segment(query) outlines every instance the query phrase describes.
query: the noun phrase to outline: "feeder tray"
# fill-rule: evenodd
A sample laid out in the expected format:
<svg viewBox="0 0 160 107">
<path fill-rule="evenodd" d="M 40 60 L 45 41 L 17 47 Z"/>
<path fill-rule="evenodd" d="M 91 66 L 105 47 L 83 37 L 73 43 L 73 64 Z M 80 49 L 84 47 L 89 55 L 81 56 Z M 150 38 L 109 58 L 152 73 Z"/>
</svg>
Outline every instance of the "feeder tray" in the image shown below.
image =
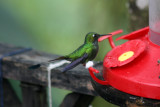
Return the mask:
<svg viewBox="0 0 160 107">
<path fill-rule="evenodd" d="M 149 40 L 149 36 L 151 36 L 147 33 L 149 32 L 149 27 L 147 27 L 131 33 L 130 34 L 119 37 L 118 40 L 123 39 L 125 39 L 130 40 L 125 43 L 121 45 L 117 46 L 115 46 L 111 38 L 109 41 L 113 48 L 105 57 L 103 63 L 103 75 L 104 80 L 101 80 L 96 77 L 93 72 L 97 71 L 99 71 L 91 67 L 89 70 L 91 76 L 94 81 L 92 81 L 93 85 L 93 86 L 98 93 L 104 98 L 105 93 L 107 93 L 107 91 L 105 87 L 110 87 L 110 86 L 117 90 L 118 90 L 127 94 L 139 97 L 143 97 L 147 99 L 151 99 L 160 100 L 160 46 L 157 45 L 153 43 Z"/>
</svg>

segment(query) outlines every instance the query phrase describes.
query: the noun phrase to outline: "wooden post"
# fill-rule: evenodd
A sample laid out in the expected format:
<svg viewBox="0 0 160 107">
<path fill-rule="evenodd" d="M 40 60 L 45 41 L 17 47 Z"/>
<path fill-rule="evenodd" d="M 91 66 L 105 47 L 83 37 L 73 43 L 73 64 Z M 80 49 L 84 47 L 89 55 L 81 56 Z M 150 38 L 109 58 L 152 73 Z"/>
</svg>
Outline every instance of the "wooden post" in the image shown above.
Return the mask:
<svg viewBox="0 0 160 107">
<path fill-rule="evenodd" d="M 4 107 L 21 107 L 21 103 L 17 96 L 12 88 L 12 87 L 7 79 L 3 79 L 3 90 L 4 94 L 3 92 L 4 100 Z"/>
<path fill-rule="evenodd" d="M 23 99 L 22 107 L 47 107 L 47 101 L 46 92 L 46 88 L 42 86 L 33 84 L 25 83 L 26 82 L 21 82 L 22 91 L 22 95 Z"/>
</svg>

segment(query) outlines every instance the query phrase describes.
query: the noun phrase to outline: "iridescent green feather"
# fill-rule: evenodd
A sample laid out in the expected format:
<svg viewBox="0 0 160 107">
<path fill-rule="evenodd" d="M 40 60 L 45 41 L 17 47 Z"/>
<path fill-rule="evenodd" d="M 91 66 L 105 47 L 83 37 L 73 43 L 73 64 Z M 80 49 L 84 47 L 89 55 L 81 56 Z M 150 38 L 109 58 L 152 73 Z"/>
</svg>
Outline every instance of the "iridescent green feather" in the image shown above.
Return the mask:
<svg viewBox="0 0 160 107">
<path fill-rule="evenodd" d="M 76 50 L 72 53 L 66 56 L 64 57 L 66 57 L 72 60 L 72 61 L 76 59 L 81 57 L 86 53 L 87 53 L 89 58 L 90 56 L 90 55 L 95 49 L 93 44 L 92 43 L 89 43 L 81 45 L 77 50 Z M 86 62 L 86 61 L 85 60 L 85 62 Z"/>
</svg>

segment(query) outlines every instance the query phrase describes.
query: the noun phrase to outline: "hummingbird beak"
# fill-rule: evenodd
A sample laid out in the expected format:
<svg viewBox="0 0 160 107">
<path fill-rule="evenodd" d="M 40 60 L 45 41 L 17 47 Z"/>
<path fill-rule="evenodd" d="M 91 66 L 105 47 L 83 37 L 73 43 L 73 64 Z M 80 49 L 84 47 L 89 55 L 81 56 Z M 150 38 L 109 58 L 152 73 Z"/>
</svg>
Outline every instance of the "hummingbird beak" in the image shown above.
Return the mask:
<svg viewBox="0 0 160 107">
<path fill-rule="evenodd" d="M 99 36 L 98 40 L 99 42 L 103 41 L 103 40 L 108 38 L 112 36 L 112 34 L 102 34 L 100 35 Z"/>
<path fill-rule="evenodd" d="M 116 35 L 122 33 L 124 31 L 121 29 L 116 31 L 109 33 L 111 34 L 105 34 L 101 36 L 100 37 L 99 39 L 98 37 L 98 42 L 100 42 L 108 38 L 114 36 L 112 35 Z M 110 35 L 110 36 L 109 37 L 109 35 Z"/>
<path fill-rule="evenodd" d="M 111 35 L 113 34 L 100 34 L 99 37 Z"/>
</svg>

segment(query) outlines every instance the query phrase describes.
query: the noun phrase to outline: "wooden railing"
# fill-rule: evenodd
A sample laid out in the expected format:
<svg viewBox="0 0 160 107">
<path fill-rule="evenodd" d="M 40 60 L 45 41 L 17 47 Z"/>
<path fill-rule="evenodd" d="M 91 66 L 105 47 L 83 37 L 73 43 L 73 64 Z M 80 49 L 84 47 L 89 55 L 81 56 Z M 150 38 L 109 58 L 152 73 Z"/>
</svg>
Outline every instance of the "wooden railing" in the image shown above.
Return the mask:
<svg viewBox="0 0 160 107">
<path fill-rule="evenodd" d="M 25 107 L 46 107 L 47 105 L 46 100 L 47 100 L 46 96 L 47 77 L 47 72 L 46 67 L 42 67 L 38 69 L 32 70 L 28 69 L 29 66 L 52 59 L 58 57 L 57 55 L 53 55 L 33 50 L 20 54 L 3 58 L 2 65 L 3 77 L 5 78 L 4 82 L 8 81 L 5 79 L 12 79 L 21 81 L 23 100 L 22 106 Z M 74 69 L 65 73 L 61 73 L 60 71 L 63 67 L 56 68 L 52 70 L 51 74 L 51 78 L 52 86 L 63 89 L 69 90 L 74 92 L 73 95 L 74 97 L 76 94 L 76 98 L 72 98 L 71 94 L 67 95 L 72 99 L 72 104 L 74 107 L 74 103 L 80 105 L 78 104 L 85 99 L 87 99 L 85 101 L 87 105 L 92 101 L 93 97 L 97 95 L 92 86 L 90 82 L 90 78 L 89 72 L 85 68 L 80 65 Z M 22 48 L 9 45 L 0 44 L 0 56 L 6 53 L 8 53 L 17 50 L 22 49 Z M 66 98 L 65 98 L 61 105 L 61 107 L 69 107 L 69 105 L 63 104 L 67 102 L 69 103 Z M 83 106 L 81 107 L 85 107 L 85 103 L 83 101 Z M 83 100 L 79 100 L 82 99 L 84 99 Z M 86 101 L 88 100 L 89 102 Z"/>
<path fill-rule="evenodd" d="M 3 78 L 4 101 L 5 107 L 48 107 L 47 100 L 46 87 L 48 82 L 47 79 L 47 71 L 45 66 L 43 66 L 38 69 L 32 70 L 28 69 L 29 66 L 42 62 L 48 61 L 49 59 L 53 59 L 59 56 L 53 55 L 38 51 L 33 50 L 20 54 L 3 58 L 2 65 L 2 69 L 4 80 Z M 95 86 L 95 84 L 99 87 L 97 90 L 101 91 L 101 89 L 105 90 L 104 94 L 101 95 L 103 98 L 110 102 L 120 106 L 135 107 L 159 107 L 160 105 L 160 101 L 158 100 L 149 99 L 131 95 L 120 91 L 110 86 L 107 86 L 99 85 L 95 82 L 93 80 L 91 85 L 91 77 L 88 71 L 81 65 L 80 65 L 75 68 L 65 73 L 61 73 L 60 71 L 62 70 L 63 66 L 58 68 L 53 69 L 51 73 L 51 82 L 52 86 L 63 89 L 72 91 L 72 93 L 68 94 L 64 99 L 60 106 L 61 107 L 88 107 L 89 105 L 92 101 L 94 97 L 98 95 L 93 88 L 92 85 Z M 21 82 L 22 96 L 22 105 L 20 102 L 11 87 L 7 79 L 11 79 L 18 80 Z M 3 54 L 11 52 L 16 50 L 23 49 L 23 48 L 4 44 L 0 44 L 0 56 L 4 55 Z M 95 62 L 95 64 L 94 68 L 98 69 L 102 72 L 102 62 Z M 98 75 L 95 76 L 101 76 L 102 74 Z"/>
</svg>

